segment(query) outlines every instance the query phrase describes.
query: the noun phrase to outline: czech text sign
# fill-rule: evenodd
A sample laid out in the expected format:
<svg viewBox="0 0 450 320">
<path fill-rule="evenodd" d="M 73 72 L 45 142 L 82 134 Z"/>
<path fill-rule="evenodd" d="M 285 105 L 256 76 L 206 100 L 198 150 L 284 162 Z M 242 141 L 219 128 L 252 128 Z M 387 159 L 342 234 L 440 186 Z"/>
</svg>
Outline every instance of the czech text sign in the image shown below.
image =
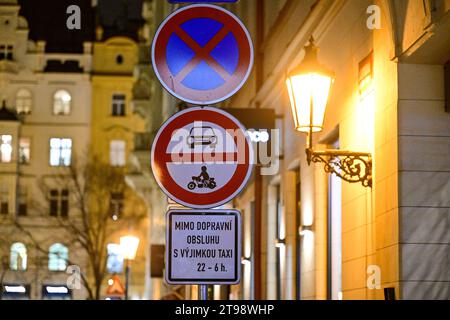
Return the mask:
<svg viewBox="0 0 450 320">
<path fill-rule="evenodd" d="M 165 277 L 168 284 L 236 284 L 240 282 L 241 264 L 241 216 L 239 212 L 234 210 L 214 210 L 206 211 L 184 210 L 173 210 L 166 213 L 167 227 L 166 273 Z"/>
<path fill-rule="evenodd" d="M 152 57 L 153 67 L 157 77 L 166 90 L 179 99 L 195 105 L 212 105 L 228 99 L 238 91 L 246 81 L 252 69 L 254 56 L 253 47 L 249 33 L 243 24 L 236 16 L 219 6 L 204 4 L 198 4 L 181 8 L 170 15 L 161 25 L 155 35 L 152 47 Z"/>
<path fill-rule="evenodd" d="M 168 197 L 180 204 L 190 208 L 203 209 L 215 208 L 229 202 L 240 193 L 247 183 L 251 175 L 253 160 L 253 149 L 248 135 L 245 128 L 234 117 L 219 109 L 213 108 L 196 108 L 187 109 L 172 116 L 160 129 L 154 140 L 151 157 L 152 163 L 152 171 L 158 184 Z"/>
</svg>

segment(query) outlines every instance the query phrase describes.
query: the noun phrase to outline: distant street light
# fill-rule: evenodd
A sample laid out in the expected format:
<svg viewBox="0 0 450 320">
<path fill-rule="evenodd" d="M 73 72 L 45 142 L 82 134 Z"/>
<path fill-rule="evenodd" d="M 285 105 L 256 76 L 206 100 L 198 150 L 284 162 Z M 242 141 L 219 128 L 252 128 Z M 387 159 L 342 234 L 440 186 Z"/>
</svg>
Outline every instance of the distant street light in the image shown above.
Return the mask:
<svg viewBox="0 0 450 320">
<path fill-rule="evenodd" d="M 130 271 L 130 261 L 134 260 L 135 259 L 140 240 L 139 239 L 138 237 L 133 236 L 129 235 L 131 236 L 124 236 L 120 238 L 120 246 L 123 257 L 125 261 L 126 266 L 126 270 L 125 295 L 125 300 L 128 300 L 128 294 Z"/>
</svg>

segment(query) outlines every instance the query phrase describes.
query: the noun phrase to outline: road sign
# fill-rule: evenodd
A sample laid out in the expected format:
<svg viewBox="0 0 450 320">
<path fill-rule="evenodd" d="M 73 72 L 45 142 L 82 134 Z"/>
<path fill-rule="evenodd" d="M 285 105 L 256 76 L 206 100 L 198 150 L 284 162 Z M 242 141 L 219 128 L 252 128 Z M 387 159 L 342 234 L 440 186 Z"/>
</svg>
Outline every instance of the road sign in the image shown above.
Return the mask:
<svg viewBox="0 0 450 320">
<path fill-rule="evenodd" d="M 241 21 L 234 15 L 221 7 L 205 4 L 198 4 L 181 8 L 170 15 L 161 25 L 155 35 L 152 47 L 152 57 L 153 67 L 160 82 L 171 94 L 182 100 L 195 105 L 212 105 L 228 99 L 238 91 L 246 81 L 252 69 L 254 56 L 253 47 L 249 33 Z"/>
<path fill-rule="evenodd" d="M 125 296 L 125 289 L 120 280 L 119 276 L 115 275 L 109 280 L 109 281 L 107 290 L 106 295 L 110 297 L 121 297 Z"/>
<path fill-rule="evenodd" d="M 167 213 L 166 218 L 167 225 L 166 240 L 167 245 L 166 256 L 166 273 L 165 277 L 168 284 L 217 284 L 236 284 L 240 282 L 241 254 L 241 217 L 240 212 L 233 210 L 212 210 L 208 211 L 182 210 L 172 210 Z"/>
<path fill-rule="evenodd" d="M 190 208 L 205 209 L 214 208 L 229 202 L 240 193 L 247 183 L 251 175 L 253 160 L 253 149 L 245 128 L 239 122 L 236 118 L 217 108 L 201 108 L 197 107 L 187 109 L 174 115 L 161 127 L 154 140 L 151 156 L 152 166 L 152 171 L 158 184 L 168 197 L 178 203 Z"/>
</svg>

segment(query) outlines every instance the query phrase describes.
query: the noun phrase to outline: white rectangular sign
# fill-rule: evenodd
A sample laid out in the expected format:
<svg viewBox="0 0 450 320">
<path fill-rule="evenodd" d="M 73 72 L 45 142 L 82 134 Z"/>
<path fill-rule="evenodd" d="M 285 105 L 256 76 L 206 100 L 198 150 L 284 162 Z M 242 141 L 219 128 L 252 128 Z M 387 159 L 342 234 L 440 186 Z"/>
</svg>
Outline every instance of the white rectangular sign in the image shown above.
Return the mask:
<svg viewBox="0 0 450 320">
<path fill-rule="evenodd" d="M 166 240 L 166 269 L 165 276 L 167 284 L 238 284 L 240 280 L 241 268 L 241 215 L 239 211 L 233 210 L 170 210 L 166 216 L 167 225 Z"/>
</svg>

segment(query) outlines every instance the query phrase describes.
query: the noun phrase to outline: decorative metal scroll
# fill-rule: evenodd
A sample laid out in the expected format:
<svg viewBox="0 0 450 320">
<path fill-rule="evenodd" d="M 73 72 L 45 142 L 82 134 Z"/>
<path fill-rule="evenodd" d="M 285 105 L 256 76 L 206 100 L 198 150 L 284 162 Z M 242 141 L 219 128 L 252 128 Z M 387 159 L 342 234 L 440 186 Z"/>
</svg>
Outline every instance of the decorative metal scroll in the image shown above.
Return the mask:
<svg viewBox="0 0 450 320">
<path fill-rule="evenodd" d="M 316 151 L 309 149 L 306 150 L 309 165 L 311 162 L 316 163 L 324 163 L 326 173 L 333 173 L 344 180 L 351 183 L 356 183 L 361 182 L 364 187 L 372 187 L 372 161 L 370 153 L 362 153 L 343 151 L 338 150 Z"/>
</svg>

